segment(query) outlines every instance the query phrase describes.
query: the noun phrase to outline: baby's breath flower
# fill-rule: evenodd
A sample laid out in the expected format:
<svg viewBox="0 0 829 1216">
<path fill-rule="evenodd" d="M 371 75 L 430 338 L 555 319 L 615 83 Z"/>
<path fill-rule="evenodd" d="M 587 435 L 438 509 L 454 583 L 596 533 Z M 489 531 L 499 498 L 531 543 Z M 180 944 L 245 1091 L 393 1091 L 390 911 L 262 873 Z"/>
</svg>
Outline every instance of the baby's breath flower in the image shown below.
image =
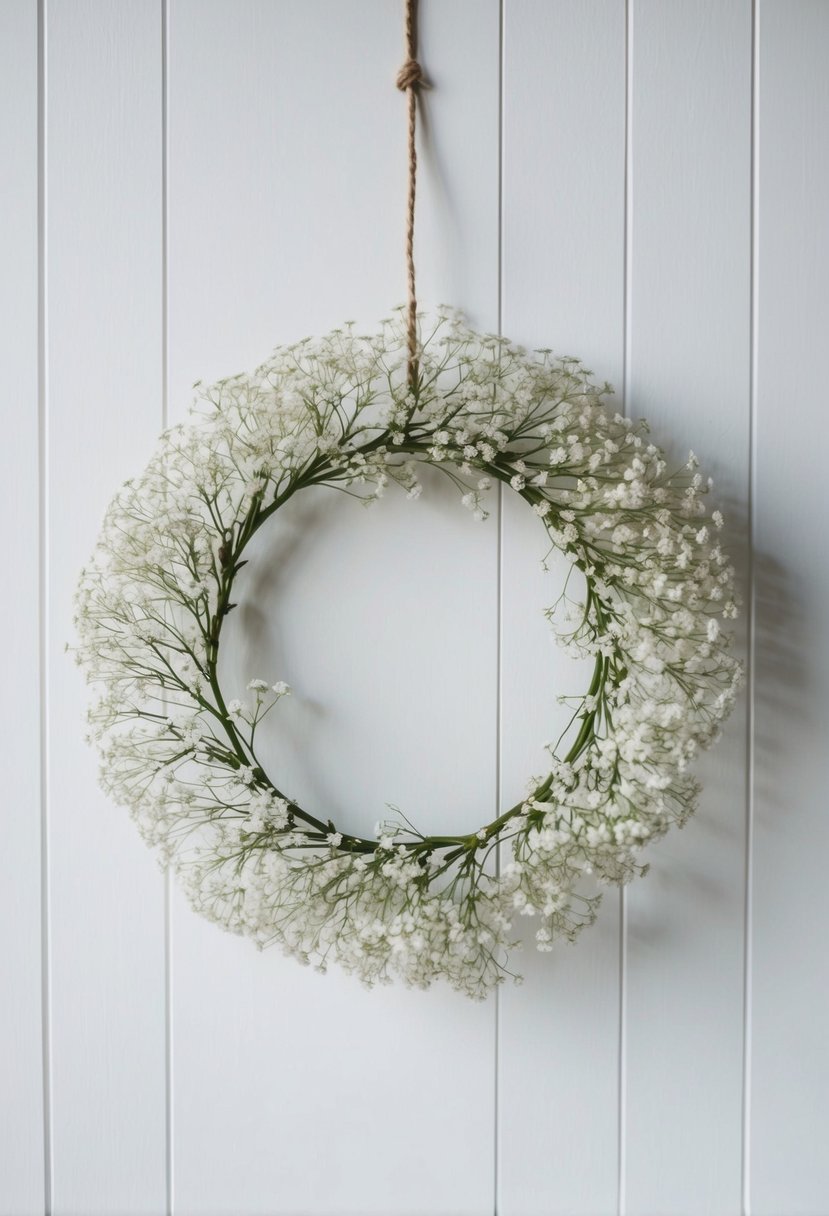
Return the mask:
<svg viewBox="0 0 829 1216">
<path fill-rule="evenodd" d="M 332 960 L 370 985 L 397 977 L 421 988 L 440 978 L 476 998 L 505 980 L 516 915 L 534 917 L 536 947 L 545 952 L 594 921 L 599 894 L 585 893 L 585 874 L 606 885 L 646 872 L 639 852 L 692 813 L 699 793 L 691 768 L 698 753 L 714 741 L 734 702 L 741 674 L 722 624 L 737 615 L 733 572 L 718 542 L 723 515 L 705 510 L 709 487 L 693 453 L 675 478 L 643 427 L 607 409 L 606 392 L 576 360 L 523 350 L 497 335 L 474 334 L 457 315 L 444 311 L 419 354 L 420 387 L 408 383 L 406 317 L 397 313 L 377 334 L 359 335 L 351 323 L 326 336 L 279 348 L 254 372 L 202 387 L 189 420 L 166 431 L 146 469 L 123 486 L 108 508 L 95 552 L 79 578 L 76 596 L 77 659 L 96 688 L 88 719 L 106 793 L 129 808 L 143 837 L 176 872 L 195 908 L 217 923 L 323 970 Z M 561 742 L 548 745 L 547 769 L 500 818 L 457 836 L 424 836 L 402 816 L 378 822 L 373 839 L 354 835 L 294 802 L 267 773 L 257 755 L 259 723 L 291 692 L 285 681 L 249 680 L 250 702 L 222 699 L 217 651 L 247 543 L 276 507 L 304 485 L 304 477 L 373 502 L 396 485 L 413 500 L 421 495 L 420 465 L 437 462 L 459 487 L 461 503 L 479 520 L 486 520 L 485 496 L 496 480 L 529 500 L 550 542 L 580 567 L 586 591 L 562 596 L 546 614 L 561 645 L 590 666 L 590 693 L 564 697 L 574 724 Z M 500 874 L 490 862 L 498 842 L 504 846 Z"/>
</svg>

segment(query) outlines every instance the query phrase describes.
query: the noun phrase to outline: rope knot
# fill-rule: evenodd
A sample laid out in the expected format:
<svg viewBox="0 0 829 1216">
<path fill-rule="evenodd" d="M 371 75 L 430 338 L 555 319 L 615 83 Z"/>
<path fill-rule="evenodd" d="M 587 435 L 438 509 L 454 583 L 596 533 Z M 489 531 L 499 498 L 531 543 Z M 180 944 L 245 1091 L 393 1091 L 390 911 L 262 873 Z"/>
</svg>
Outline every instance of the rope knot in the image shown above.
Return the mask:
<svg viewBox="0 0 829 1216">
<path fill-rule="evenodd" d="M 415 58 L 408 58 L 401 67 L 396 78 L 396 85 L 399 90 L 404 92 L 410 89 L 428 88 L 428 82 L 423 73 L 421 66 Z"/>
</svg>

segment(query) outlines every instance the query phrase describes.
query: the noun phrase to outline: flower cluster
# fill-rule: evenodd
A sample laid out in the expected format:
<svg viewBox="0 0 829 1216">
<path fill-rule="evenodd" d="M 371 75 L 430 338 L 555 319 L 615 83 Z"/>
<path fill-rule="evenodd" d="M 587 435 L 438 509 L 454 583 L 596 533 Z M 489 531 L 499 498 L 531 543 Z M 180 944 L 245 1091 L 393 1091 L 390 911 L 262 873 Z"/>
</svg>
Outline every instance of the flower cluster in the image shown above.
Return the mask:
<svg viewBox="0 0 829 1216">
<path fill-rule="evenodd" d="M 642 847 L 691 814 L 699 790 L 690 768 L 732 707 L 741 674 L 722 624 L 736 614 L 732 572 L 720 543 L 721 515 L 705 511 L 706 490 L 694 457 L 675 471 L 638 425 L 607 408 L 608 385 L 598 386 L 578 361 L 525 350 L 498 336 L 473 333 L 452 313 L 423 326 L 417 382 L 407 381 L 405 324 L 397 316 L 366 337 L 348 325 L 326 337 L 280 348 L 257 370 L 202 389 L 188 421 L 165 432 L 146 469 L 117 493 L 77 590 L 77 658 L 98 691 L 89 715 L 105 790 L 130 810 L 146 840 L 174 867 L 195 908 L 220 924 L 320 967 L 332 960 L 370 984 L 397 977 L 423 988 L 439 977 L 474 997 L 505 979 L 515 916 L 535 916 L 540 951 L 594 920 L 598 895 L 583 895 L 585 874 L 600 883 L 622 883 L 640 871 Z M 469 835 L 427 836 L 405 823 L 382 823 L 371 840 L 350 834 L 295 802 L 258 763 L 257 724 L 290 691 L 284 683 L 254 678 L 245 700 L 225 700 L 217 673 L 221 632 L 250 538 L 292 496 L 308 486 L 339 486 L 370 500 L 394 483 L 417 497 L 421 464 L 435 464 L 457 483 L 462 504 L 484 520 L 488 492 L 498 481 L 525 500 L 556 547 L 585 575 L 584 601 L 549 610 L 559 641 L 592 663 L 589 689 L 573 702 L 572 724 L 551 752 L 549 773 L 531 781 L 526 797 Z"/>
</svg>

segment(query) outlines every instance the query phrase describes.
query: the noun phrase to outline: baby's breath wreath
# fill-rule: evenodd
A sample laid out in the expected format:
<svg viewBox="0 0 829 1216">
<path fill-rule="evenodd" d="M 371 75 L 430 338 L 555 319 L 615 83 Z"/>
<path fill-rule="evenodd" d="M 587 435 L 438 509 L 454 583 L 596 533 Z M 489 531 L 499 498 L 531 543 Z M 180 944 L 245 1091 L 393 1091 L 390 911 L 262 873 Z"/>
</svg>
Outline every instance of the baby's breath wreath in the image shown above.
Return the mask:
<svg viewBox="0 0 829 1216">
<path fill-rule="evenodd" d="M 578 361 L 525 350 L 500 337 L 472 332 L 453 314 L 420 321 L 423 335 L 412 375 L 408 319 L 397 315 L 368 337 L 348 325 L 324 338 L 281 347 L 254 373 L 224 380 L 202 392 L 187 421 L 166 431 L 143 474 L 125 484 L 110 506 L 93 557 L 81 577 L 77 597 L 78 658 L 99 691 L 89 715 L 101 757 L 103 787 L 130 810 L 145 838 L 176 871 L 195 909 L 227 928 L 324 968 L 332 959 L 370 985 L 397 977 L 422 988 L 439 978 L 476 997 L 506 978 L 515 914 L 535 916 L 537 948 L 548 951 L 556 938 L 572 939 L 595 915 L 598 895 L 584 892 L 586 874 L 603 883 L 623 883 L 643 869 L 640 850 L 691 814 L 699 790 L 689 768 L 697 753 L 712 742 L 733 703 L 740 673 L 721 623 L 735 615 L 733 574 L 718 538 L 722 517 L 705 511 L 705 483 L 693 457 L 674 473 L 644 429 L 607 408 L 605 394 Z M 590 687 L 573 701 L 572 724 L 550 752 L 549 772 L 531 781 L 528 793 L 493 821 L 425 836 L 407 822 L 381 824 L 375 839 L 351 834 L 318 808 L 301 807 L 257 757 L 257 726 L 290 690 L 281 682 L 253 678 L 244 697 L 227 698 L 217 675 L 222 634 L 251 538 L 295 495 L 313 486 L 336 487 L 372 501 L 393 484 L 417 498 L 423 464 L 443 470 L 458 485 L 461 503 L 482 521 L 489 490 L 499 483 L 526 502 L 551 541 L 585 576 L 583 600 L 560 599 L 549 615 L 561 643 L 591 661 Z"/>
<path fill-rule="evenodd" d="M 416 56 L 415 0 L 406 0 L 407 57 L 396 82 L 407 97 L 408 164 L 406 243 L 407 309 L 367 337 L 348 325 L 323 338 L 278 348 L 262 367 L 203 390 L 186 422 L 165 432 L 145 471 L 117 493 L 77 592 L 78 660 L 99 692 L 89 712 L 105 790 L 129 809 L 146 840 L 177 873 L 195 909 L 224 927 L 323 968 L 332 960 L 370 985 L 397 977 L 422 988 L 440 977 L 470 996 L 480 997 L 508 975 L 515 914 L 536 916 L 538 949 L 575 935 L 596 917 L 598 883 L 622 883 L 643 870 L 641 848 L 690 816 L 699 790 L 689 768 L 699 750 L 712 742 L 732 705 L 741 674 L 720 623 L 735 615 L 733 575 L 718 540 L 720 513 L 705 514 L 703 481 L 693 456 L 674 473 L 644 430 L 605 406 L 609 385 L 597 386 L 578 360 L 527 351 L 498 336 L 474 333 L 452 312 L 418 324 L 414 259 L 417 93 L 426 83 Z M 551 541 L 582 572 L 585 591 L 577 604 L 565 592 L 548 613 L 559 641 L 593 665 L 588 690 L 571 700 L 571 724 L 550 751 L 549 772 L 528 782 L 528 794 L 489 823 L 426 836 L 404 819 L 379 824 L 374 839 L 348 833 L 319 808 L 301 807 L 257 755 L 257 728 L 289 691 L 284 682 L 250 678 L 245 696 L 226 697 L 218 676 L 221 638 L 252 537 L 296 494 L 312 487 L 338 488 L 372 503 L 394 482 L 415 499 L 422 465 L 434 465 L 455 481 L 463 505 L 482 521 L 488 492 L 499 483 L 526 501 Z"/>
</svg>

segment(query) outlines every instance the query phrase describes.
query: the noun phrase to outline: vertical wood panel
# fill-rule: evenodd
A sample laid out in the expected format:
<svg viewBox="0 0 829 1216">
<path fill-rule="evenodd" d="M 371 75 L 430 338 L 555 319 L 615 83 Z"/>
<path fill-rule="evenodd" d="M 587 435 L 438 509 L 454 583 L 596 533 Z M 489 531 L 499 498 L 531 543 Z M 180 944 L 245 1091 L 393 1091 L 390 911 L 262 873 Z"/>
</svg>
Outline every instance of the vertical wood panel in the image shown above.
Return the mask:
<svg viewBox="0 0 829 1216">
<path fill-rule="evenodd" d="M 503 330 L 514 340 L 582 358 L 600 380 L 609 379 L 621 390 L 623 366 L 625 105 L 625 6 L 604 0 L 575 4 L 545 0 L 506 0 L 505 13 L 503 235 Z M 508 1216 L 615 1213 L 617 1196 L 619 952 L 619 894 L 610 889 L 605 896 L 598 923 L 585 931 L 575 951 L 560 943 L 551 956 L 536 953 L 530 921 L 525 956 L 516 960 L 526 983 L 502 991 L 499 1044 L 499 1211 Z M 545 532 L 525 506 L 506 495 L 503 528 L 502 670 L 502 805 L 507 808 L 521 795 L 531 774 L 545 771 L 544 743 L 555 738 L 566 723 L 555 697 L 585 685 L 585 669 L 556 650 L 541 610 L 556 599 L 567 570 L 562 562 L 546 577 L 538 567 L 547 547 Z"/>
<path fill-rule="evenodd" d="M 181 416 L 191 381 L 255 366 L 275 343 L 323 331 L 351 316 L 372 325 L 404 294 L 405 105 L 393 82 L 403 56 L 402 7 L 375 0 L 325 4 L 174 0 L 170 28 L 170 396 L 172 416 Z M 174 911 L 174 1184 L 176 1209 L 188 1213 L 487 1213 L 492 1211 L 494 1005 L 475 1006 L 441 988 L 423 995 L 396 988 L 369 994 L 335 970 L 324 979 L 273 952 L 258 955 L 247 941 L 224 937 L 177 901 Z M 310 494 L 273 523 L 248 571 L 227 678 L 255 660 L 295 686 L 284 712 L 285 750 L 275 731 L 268 757 L 288 779 L 289 790 L 346 823 L 370 830 L 392 801 L 426 827 L 453 816 L 475 825 L 491 815 L 495 791 L 497 526 L 479 527 L 432 478 L 428 494 L 416 505 L 390 495 L 369 513 L 341 496 Z M 497 324 L 498 3 L 422 4 L 422 58 L 435 85 L 425 104 L 417 237 L 421 299 L 458 298 L 481 326 Z"/>
<path fill-rule="evenodd" d="M 106 1216 L 163 1212 L 165 1191 L 164 919 L 162 878 L 123 810 L 110 805 L 95 785 L 95 758 L 82 737 L 86 692 L 63 647 L 71 632 L 71 598 L 79 569 L 91 551 L 105 505 L 119 483 L 145 460 L 161 421 L 161 5 L 143 0 L 55 0 L 47 5 L 47 254 L 49 667 L 49 826 L 52 990 L 54 1212 Z"/>
<path fill-rule="evenodd" d="M 680 463 L 692 447 L 715 482 L 715 495 L 728 517 L 727 546 L 744 579 L 747 563 L 746 538 L 750 393 L 751 9 L 749 0 L 634 0 L 632 7 L 632 79 L 630 128 L 631 238 L 629 258 L 628 411 L 649 418 L 654 436 Z M 697 768 L 704 787 L 700 808 L 683 833 L 672 833 L 650 851 L 651 874 L 626 890 L 624 1205 L 630 1213 L 735 1213 L 740 1207 L 742 1092 L 745 859 L 745 700 L 727 724 L 724 740 Z"/>
<path fill-rule="evenodd" d="M 4 831 L 0 865 L 0 1129 L 0 1211 L 5 1216 L 28 1216 L 44 1209 L 43 1089 L 41 1000 L 40 665 L 38 295 L 38 22 L 36 0 L 1 0 L 0 7 L 0 259 L 0 365 L 3 370 L 3 442 L 0 446 L 0 478 L 6 506 L 4 568 L 15 576 L 0 598 L 0 635 L 5 640 L 3 678 L 0 687 L 0 736 L 3 746 Z"/>
<path fill-rule="evenodd" d="M 817 2 L 780 3 L 764 0 L 759 4 L 758 131 L 759 250 L 757 276 L 755 543 L 756 634 L 751 1031 L 750 1178 L 751 1210 L 759 1216 L 817 1216 L 827 1210 L 829 1174 L 825 1144 L 829 1105 L 829 1048 L 826 1035 L 829 995 L 826 941 L 829 906 L 823 859 L 829 844 L 827 734 L 829 723 L 829 647 L 826 632 L 829 571 L 826 560 L 825 460 L 826 408 L 823 370 L 829 330 L 829 226 L 826 221 L 829 192 L 829 78 L 825 69 L 829 44 L 829 5 Z"/>
</svg>

